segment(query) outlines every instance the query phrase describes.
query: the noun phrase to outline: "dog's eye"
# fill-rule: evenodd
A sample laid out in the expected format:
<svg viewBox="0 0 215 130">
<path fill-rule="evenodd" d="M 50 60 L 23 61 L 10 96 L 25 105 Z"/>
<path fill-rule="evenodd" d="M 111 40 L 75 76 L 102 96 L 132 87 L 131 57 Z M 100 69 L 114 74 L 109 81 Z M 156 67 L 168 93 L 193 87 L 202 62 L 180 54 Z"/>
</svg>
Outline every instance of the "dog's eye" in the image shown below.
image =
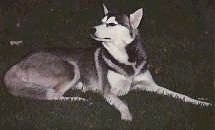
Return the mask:
<svg viewBox="0 0 215 130">
<path fill-rule="evenodd" d="M 113 23 L 108 23 L 107 26 L 115 26 L 117 24 Z"/>
</svg>

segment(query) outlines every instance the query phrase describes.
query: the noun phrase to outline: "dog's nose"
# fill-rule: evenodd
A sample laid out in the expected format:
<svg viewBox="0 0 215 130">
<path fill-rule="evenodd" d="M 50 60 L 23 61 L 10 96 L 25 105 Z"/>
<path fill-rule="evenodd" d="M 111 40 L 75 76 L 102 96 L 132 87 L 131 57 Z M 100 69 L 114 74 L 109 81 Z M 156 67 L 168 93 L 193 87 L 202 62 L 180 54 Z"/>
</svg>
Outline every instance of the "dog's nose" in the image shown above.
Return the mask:
<svg viewBox="0 0 215 130">
<path fill-rule="evenodd" d="M 90 29 L 90 33 L 93 34 L 95 34 L 96 30 L 94 27 Z"/>
</svg>

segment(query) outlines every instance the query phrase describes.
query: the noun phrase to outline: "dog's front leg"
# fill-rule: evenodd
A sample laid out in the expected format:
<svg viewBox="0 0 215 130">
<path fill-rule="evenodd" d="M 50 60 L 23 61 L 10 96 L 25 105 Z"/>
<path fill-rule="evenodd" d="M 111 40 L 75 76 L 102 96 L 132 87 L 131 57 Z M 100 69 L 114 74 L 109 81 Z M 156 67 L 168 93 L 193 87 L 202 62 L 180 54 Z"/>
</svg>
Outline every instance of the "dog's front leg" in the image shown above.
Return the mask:
<svg viewBox="0 0 215 130">
<path fill-rule="evenodd" d="M 126 85 L 129 86 L 129 83 L 124 76 L 117 73 L 109 70 L 110 71 L 107 71 L 105 75 L 106 77 L 108 77 L 103 79 L 104 87 L 103 92 L 104 90 L 104 97 L 107 102 L 111 105 L 113 106 L 120 112 L 121 116 L 121 120 L 131 121 L 132 120 L 132 116 L 127 105 L 121 100 L 120 100 L 118 96 L 121 95 L 123 95 L 129 91 L 127 89 L 131 88 L 130 87 L 126 87 Z M 121 88 L 124 87 L 124 89 L 119 89 L 117 88 Z"/>
<path fill-rule="evenodd" d="M 142 91 L 156 92 L 154 93 L 170 96 L 174 97 L 172 98 L 180 99 L 186 102 L 190 102 L 190 103 L 198 105 L 199 104 L 206 106 L 211 105 L 210 103 L 205 102 L 194 99 L 183 94 L 178 93 L 170 90 L 166 88 L 159 86 L 155 83 L 149 71 L 147 70 L 146 72 L 139 75 L 135 77 L 133 83 L 134 81 L 134 84 L 132 88 L 133 89 L 144 90 Z"/>
<path fill-rule="evenodd" d="M 102 91 L 104 98 L 109 104 L 113 106 L 120 112 L 121 116 L 121 120 L 130 121 L 132 121 L 132 116 L 129 110 L 127 105 L 121 100 L 120 100 L 118 96 L 117 96 L 111 92 L 111 87 L 110 82 L 112 81 L 108 81 L 108 77 L 111 75 L 108 76 L 108 70 L 103 68 L 105 68 L 105 66 L 103 67 L 101 67 L 103 64 L 100 65 L 98 64 L 97 68 L 99 83 L 102 88 L 103 88 Z"/>
<path fill-rule="evenodd" d="M 106 93 L 105 95 L 104 93 L 104 97 L 107 102 L 111 105 L 115 107 L 120 113 L 121 115 L 121 120 L 131 121 L 132 120 L 132 116 L 131 113 L 130 113 L 127 105 L 115 95 L 110 93 Z"/>
</svg>

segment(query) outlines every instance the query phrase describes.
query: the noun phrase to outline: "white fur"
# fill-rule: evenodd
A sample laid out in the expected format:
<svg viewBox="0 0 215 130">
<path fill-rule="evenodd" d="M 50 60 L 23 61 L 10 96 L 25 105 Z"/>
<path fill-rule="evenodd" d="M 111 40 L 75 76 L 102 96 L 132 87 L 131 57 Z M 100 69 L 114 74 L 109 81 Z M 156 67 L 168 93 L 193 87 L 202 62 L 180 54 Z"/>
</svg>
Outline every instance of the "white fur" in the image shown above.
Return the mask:
<svg viewBox="0 0 215 130">
<path fill-rule="evenodd" d="M 103 24 L 101 24 L 97 26 L 94 27 L 96 30 L 94 39 L 98 41 L 102 41 L 103 46 L 105 47 L 114 58 L 120 62 L 129 65 L 127 64 L 131 64 L 128 61 L 128 57 L 125 47 L 135 39 L 130 35 L 130 30 L 124 26 L 121 25 L 117 22 L 115 17 L 106 18 L 108 17 L 106 16 L 101 20 Z M 108 26 L 105 24 L 110 24 L 108 23 L 112 23 L 117 24 L 114 26 Z"/>
<path fill-rule="evenodd" d="M 108 17 L 106 16 L 102 18 L 101 22 L 104 23 L 106 22 Z"/>
<path fill-rule="evenodd" d="M 91 80 L 90 82 L 93 82 L 91 83 L 93 86 L 93 88 L 100 88 L 97 90 L 100 90 L 101 92 L 103 83 L 102 81 L 102 77 L 103 79 L 102 74 L 102 68 L 99 63 L 99 54 L 101 50 L 100 48 L 96 50 L 94 54 L 94 60 L 96 68 L 97 76 L 98 78 L 95 84 L 95 81 Z M 96 83 L 96 87 L 95 85 Z"/>
<path fill-rule="evenodd" d="M 103 4 L 103 8 L 105 16 L 107 14 L 108 14 L 109 11 L 108 10 L 106 6 L 104 5 L 106 4 Z"/>
<path fill-rule="evenodd" d="M 113 106 L 120 112 L 121 116 L 121 120 L 130 121 L 132 121 L 132 116 L 129 110 L 127 105 L 115 95 L 110 93 L 109 94 L 105 94 L 104 97 L 107 102 L 111 105 Z"/>
<path fill-rule="evenodd" d="M 116 22 L 116 17 L 109 17 L 111 18 L 107 19 L 105 23 L 108 23 L 106 24 L 111 23 L 118 24 L 117 20 Z"/>
<path fill-rule="evenodd" d="M 87 99 L 80 97 L 67 97 L 63 96 L 57 92 L 53 89 L 49 88 L 51 89 L 47 89 L 47 91 L 46 96 L 47 100 L 63 100 L 78 101 L 85 101 L 83 102 L 87 101 Z"/>
<path fill-rule="evenodd" d="M 141 8 L 139 9 L 132 14 L 130 14 L 130 21 L 133 28 L 136 29 L 139 25 L 141 21 L 143 14 L 143 9 Z"/>
<path fill-rule="evenodd" d="M 130 43 L 134 40 L 133 37 L 131 37 L 129 29 L 119 24 L 118 24 L 114 26 L 106 26 L 106 23 L 102 24 L 101 24 L 97 26 L 95 26 L 96 31 L 94 35 L 98 38 L 102 39 L 101 40 L 106 38 L 111 39 L 108 41 L 113 42 L 121 42 L 118 44 L 122 43 L 126 45 Z M 111 23 L 115 23 L 116 21 L 114 22 L 112 21 L 113 19 L 111 21 Z"/>
<path fill-rule="evenodd" d="M 128 56 L 126 51 L 125 48 L 128 44 L 132 42 L 134 39 L 131 37 L 130 32 L 127 28 L 121 25 L 111 26 L 109 27 L 105 25 L 109 23 L 113 23 L 117 24 L 117 22 L 115 19 L 115 17 L 110 17 L 108 20 L 106 15 L 101 21 L 105 23 L 97 26 L 95 26 L 96 31 L 94 35 L 97 37 L 93 39 L 97 40 L 102 41 L 103 45 L 115 59 L 122 63 L 127 64 L 129 64 L 128 60 Z"/>
<path fill-rule="evenodd" d="M 118 45 L 116 44 L 118 43 L 107 42 L 103 42 L 103 45 L 114 58 L 121 63 L 128 65 L 129 65 L 129 63 L 128 58 L 129 58 L 126 51 L 125 47 L 121 47 Z"/>
<path fill-rule="evenodd" d="M 114 72 L 110 70 L 109 70 L 107 74 L 107 77 L 111 87 L 111 92 L 116 95 L 119 96 L 125 95 L 129 92 L 131 85 L 132 80 L 127 77 L 125 77 L 125 76 L 118 73 Z"/>
</svg>

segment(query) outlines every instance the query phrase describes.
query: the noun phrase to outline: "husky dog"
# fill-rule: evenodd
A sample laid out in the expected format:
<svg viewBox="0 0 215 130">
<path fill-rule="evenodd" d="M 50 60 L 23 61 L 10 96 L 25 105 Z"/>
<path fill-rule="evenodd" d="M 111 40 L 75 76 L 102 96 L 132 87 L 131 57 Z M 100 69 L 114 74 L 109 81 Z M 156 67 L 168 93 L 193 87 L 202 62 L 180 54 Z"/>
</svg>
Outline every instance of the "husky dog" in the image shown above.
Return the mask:
<svg viewBox="0 0 215 130">
<path fill-rule="evenodd" d="M 88 91 L 88 90 L 102 94 L 104 98 L 108 103 L 116 108 L 120 112 L 122 120 L 132 121 L 132 116 L 127 106 L 118 96 L 126 95 L 130 90 L 140 90 L 159 93 L 157 94 L 169 95 L 175 98 L 183 99 L 185 102 L 189 102 L 195 104 L 210 105 L 209 103 L 196 100 L 184 95 L 169 90 L 163 87 L 158 86 L 154 81 L 147 67 L 147 59 L 146 54 L 142 46 L 142 42 L 137 28 L 142 18 L 143 12 L 142 8 L 131 14 L 124 14 L 111 12 L 103 5 L 105 15 L 102 19 L 100 24 L 93 27 L 91 31 L 91 37 L 97 41 L 101 41 L 101 47 L 94 49 L 76 49 L 68 51 L 63 50 L 47 51 L 42 51 L 33 53 L 25 58 L 17 64 L 11 67 L 4 77 L 4 82 L 11 94 L 17 96 L 29 97 L 37 99 L 48 100 L 70 100 L 74 101 L 79 100 L 87 100 L 80 97 L 67 97 L 63 96 L 66 91 L 70 89 L 78 89 L 84 91 Z"/>
</svg>

